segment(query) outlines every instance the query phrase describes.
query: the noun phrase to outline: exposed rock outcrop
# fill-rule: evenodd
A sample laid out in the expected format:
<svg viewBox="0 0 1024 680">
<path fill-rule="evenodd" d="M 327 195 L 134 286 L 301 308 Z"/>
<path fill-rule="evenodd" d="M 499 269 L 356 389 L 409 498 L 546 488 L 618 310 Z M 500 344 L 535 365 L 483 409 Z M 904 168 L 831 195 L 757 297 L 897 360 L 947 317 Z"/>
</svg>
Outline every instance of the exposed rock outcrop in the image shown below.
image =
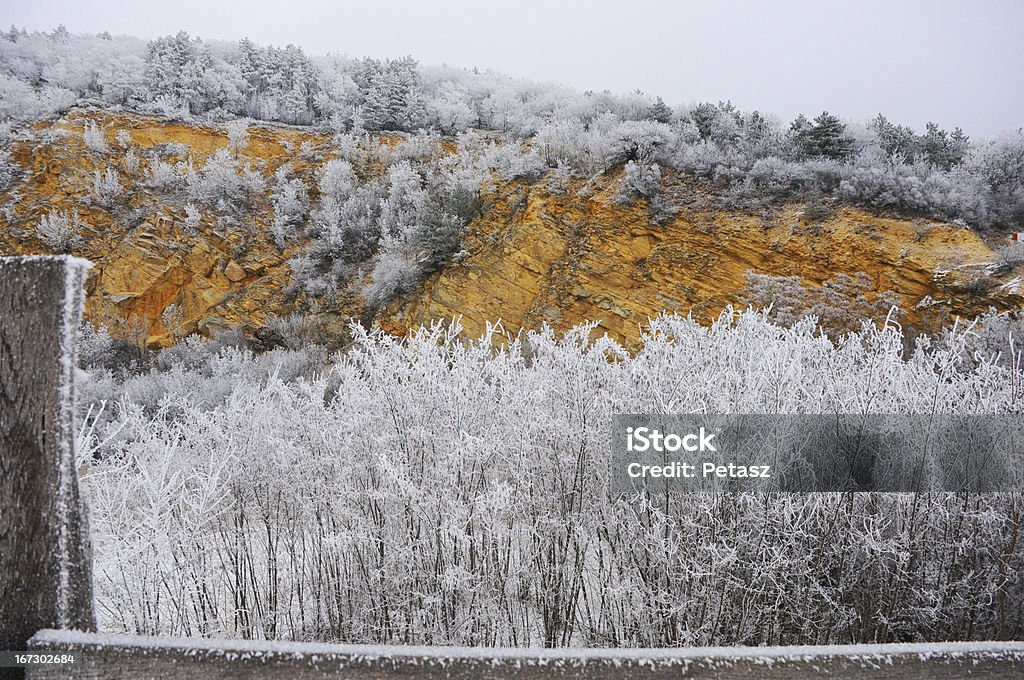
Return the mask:
<svg viewBox="0 0 1024 680">
<path fill-rule="evenodd" d="M 646 320 L 664 310 L 711 319 L 726 305 L 741 302 L 748 270 L 781 276 L 797 275 L 809 286 L 819 285 L 840 273 L 869 275 L 875 293 L 889 290 L 898 296 L 911 321 L 917 321 L 923 304 L 936 304 L 951 313 L 973 315 L 992 307 L 1022 307 L 1019 271 L 996 268 L 997 254 L 968 228 L 927 219 L 877 215 L 850 207 L 834 206 L 830 214 L 812 219 L 801 204 L 778 206 L 759 215 L 721 209 L 697 187 L 666 171 L 661 196 L 679 212 L 668 219 L 653 219 L 645 200 L 624 207 L 615 199 L 621 172 L 611 172 L 555 191 L 547 182 L 504 184 L 490 191 L 491 208 L 469 225 L 461 253 L 413 292 L 379 311 L 376 320 L 387 331 L 398 334 L 434 319 L 460 316 L 470 335 L 482 332 L 487 322 L 501 319 L 509 331 L 549 324 L 560 331 L 590 319 L 616 340 L 632 343 Z M 240 212 L 198 203 L 190 216 L 180 190 L 174 197 L 153 189 L 147 174 L 155 162 L 202 164 L 229 143 L 225 129 L 102 110 L 75 110 L 57 121 L 37 124 L 32 135 L 12 145 L 22 177 L 0 195 L 0 255 L 50 251 L 33 226 L 52 210 L 78 212 L 83 227 L 69 250 L 96 263 L 88 281 L 87 318 L 120 336 L 162 347 L 187 334 L 238 326 L 253 331 L 275 315 L 286 315 L 307 301 L 288 289 L 293 277 L 289 261 L 306 247 L 301 238 L 282 249 L 268 236 L 273 213 L 267 188 Z M 333 155 L 329 135 L 303 128 L 264 125 L 252 127 L 237 159 L 268 180 L 285 163 L 306 176 L 315 195 L 315 169 Z M 342 301 L 317 307 L 340 330 L 349 317 L 366 318 L 357 281 Z M 123 193 L 106 203 L 93 196 L 94 173 L 116 168 Z M 82 139 L 85 118 L 99 122 L 109 149 L 102 154 L 88 149 Z M 380 136 L 380 144 L 394 144 L 393 136 Z M 137 167 L 125 157 L 132 148 Z"/>
</svg>

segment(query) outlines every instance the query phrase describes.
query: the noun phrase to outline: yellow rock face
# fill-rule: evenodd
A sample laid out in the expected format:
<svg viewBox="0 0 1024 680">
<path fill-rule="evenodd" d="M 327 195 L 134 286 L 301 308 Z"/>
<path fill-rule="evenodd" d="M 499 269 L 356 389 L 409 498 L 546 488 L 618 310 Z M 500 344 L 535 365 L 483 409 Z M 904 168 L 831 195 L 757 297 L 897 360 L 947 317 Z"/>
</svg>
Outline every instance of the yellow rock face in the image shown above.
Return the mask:
<svg viewBox="0 0 1024 680">
<path fill-rule="evenodd" d="M 819 221 L 807 218 L 803 205 L 783 206 L 766 217 L 713 209 L 701 192 L 666 170 L 663 191 L 682 211 L 667 223 L 653 223 L 643 200 L 625 208 L 613 202 L 620 172 L 573 184 L 563 193 L 554 193 L 545 183 L 505 185 L 494 191 L 492 209 L 469 226 L 464 256 L 424 282 L 418 291 L 383 310 L 376 319 L 385 330 L 401 335 L 422 323 L 459 316 L 471 335 L 481 334 L 487 322 L 500 319 L 509 331 L 549 324 L 560 331 L 589 320 L 599 322 L 598 331 L 631 345 L 648 319 L 662 311 L 690 313 L 705 321 L 741 299 L 747 271 L 801 277 L 807 285 L 818 285 L 840 273 L 869 275 L 877 292 L 894 291 L 914 321 L 918 304 L 929 295 L 953 313 L 973 315 L 992 305 L 1002 309 L 1023 306 L 1010 271 L 988 280 L 995 284 L 981 291 L 966 284 L 997 257 L 987 244 L 969 229 L 934 221 L 880 216 L 846 207 Z M 303 301 L 286 296 L 292 275 L 288 263 L 304 246 L 297 243 L 282 251 L 266 235 L 273 215 L 266 195 L 233 223 L 218 223 L 215 207 L 200 205 L 200 224 L 188 226 L 184 200 L 146 188 L 146 151 L 163 144 L 188 145 L 169 161 L 191 159 L 197 169 L 228 142 L 224 128 L 177 123 L 151 117 L 91 110 L 74 112 L 53 123 L 38 123 L 36 140 L 15 142 L 12 154 L 24 170 L 23 178 L 0 196 L 0 255 L 47 252 L 31 227 L 52 209 L 71 211 L 76 206 L 86 227 L 72 252 L 95 262 L 88 280 L 87 318 L 120 336 L 162 347 L 194 331 L 209 333 L 234 325 L 253 330 L 273 315 L 286 315 Z M 332 154 L 328 136 L 289 126 L 252 126 L 238 162 L 258 168 L 267 179 L 286 162 L 314 184 L 311 173 Z M 114 208 L 91 199 L 93 172 L 115 167 L 125 189 Z M 359 296 L 349 293 L 339 303 L 318 305 L 333 327 L 341 328 L 349 317 L 365 318 Z M 91 153 L 81 141 L 85 118 L 95 120 L 105 131 L 108 153 Z M 116 135 L 125 129 L 143 164 L 130 174 Z M 314 154 L 296 154 L 303 141 Z M 380 144 L 395 144 L 395 137 L 381 135 Z"/>
<path fill-rule="evenodd" d="M 388 331 L 399 335 L 432 319 L 459 317 L 471 337 L 483 333 L 486 323 L 500 317 L 506 330 L 513 332 L 547 323 L 560 332 L 587 320 L 600 322 L 596 330 L 630 346 L 648 319 L 663 311 L 691 314 L 705 322 L 717 316 L 726 305 L 740 303 L 747 270 L 779 276 L 799 275 L 807 286 L 819 285 L 840 273 L 870 275 L 876 292 L 894 291 L 913 322 L 918 319 L 917 306 L 928 295 L 943 302 L 952 313 L 975 314 L 994 307 L 1020 307 L 1024 300 L 1009 287 L 980 296 L 965 292 L 963 282 L 994 261 L 996 254 L 970 229 L 934 221 L 880 217 L 854 208 L 842 208 L 821 222 L 805 218 L 803 205 L 785 206 L 770 218 L 701 208 L 699 200 L 665 225 L 652 224 L 644 202 L 621 208 L 612 201 L 616 180 L 607 178 L 589 197 L 577 186 L 564 195 L 552 195 L 541 186 L 516 188 L 499 197 L 493 210 L 471 226 L 466 248 L 470 255 L 427 281 L 419 293 L 391 307 L 379 323 Z M 694 197 L 693 190 L 678 185 L 667 189 Z"/>
<path fill-rule="evenodd" d="M 145 152 L 160 144 L 187 144 L 185 154 L 170 157 L 170 162 L 191 158 L 197 169 L 212 154 L 228 145 L 225 129 L 176 123 L 150 117 L 94 111 L 76 111 L 50 125 L 38 125 L 37 131 L 44 141 L 16 143 L 14 157 L 26 171 L 23 180 L 0 198 L 11 206 L 11 218 L 0 216 L 0 254 L 22 254 L 47 251 L 30 227 L 52 209 L 77 210 L 86 227 L 72 252 L 95 263 L 87 282 L 86 319 L 107 326 L 112 334 L 155 346 L 166 346 L 189 333 L 216 331 L 235 325 L 250 329 L 262 325 L 270 315 L 287 313 L 293 306 L 284 296 L 291 279 L 288 261 L 297 247 L 281 251 L 266 238 L 266 226 L 272 218 L 265 200 L 257 214 L 242 216 L 242 224 L 218 226 L 212 206 L 198 205 L 203 217 L 194 229 L 186 226 L 185 199 L 170 201 L 146 187 Z M 328 137 L 286 127 L 252 127 L 238 161 L 258 167 L 268 179 L 285 162 L 301 172 L 311 166 L 294 152 L 304 140 L 321 147 Z M 125 191 L 115 212 L 91 199 L 93 171 L 117 168 Z M 108 154 L 92 154 L 82 143 L 84 119 L 92 119 L 105 130 Z M 141 167 L 130 179 L 124 164 L 124 150 L 116 140 L 117 130 L 126 130 L 137 154 L 143 159 Z"/>
</svg>

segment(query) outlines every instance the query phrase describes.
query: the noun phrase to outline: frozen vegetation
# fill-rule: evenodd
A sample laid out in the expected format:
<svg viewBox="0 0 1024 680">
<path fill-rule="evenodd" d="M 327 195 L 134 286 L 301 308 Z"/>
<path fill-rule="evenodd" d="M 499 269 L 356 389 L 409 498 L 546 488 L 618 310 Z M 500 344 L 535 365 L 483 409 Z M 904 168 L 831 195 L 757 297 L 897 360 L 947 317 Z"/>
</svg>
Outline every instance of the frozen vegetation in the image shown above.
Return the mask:
<svg viewBox="0 0 1024 680">
<path fill-rule="evenodd" d="M 866 494 L 692 495 L 667 498 L 609 497 L 607 484 L 611 414 L 635 412 L 810 413 L 1019 413 L 1024 403 L 1020 349 L 1011 339 L 1012 317 L 990 318 L 986 329 L 960 327 L 908 349 L 898 326 L 871 324 L 835 342 L 815 330 L 814 319 L 779 327 L 759 312 L 726 312 L 711 328 L 671 315 L 654 320 L 634 355 L 584 326 L 559 337 L 545 330 L 510 339 L 500 331 L 472 342 L 438 325 L 404 341 L 354 328 L 355 345 L 327 359 L 313 348 L 256 355 L 233 346 L 192 339 L 158 357 L 159 368 L 137 376 L 104 368 L 111 340 L 103 334 L 89 334 L 82 354 L 92 377 L 83 385 L 82 481 L 92 514 L 96 586 L 102 626 L 107 631 L 261 639 L 468 645 L 627 646 L 826 644 L 1019 638 L 1024 632 L 1024 541 L 1020 541 L 1022 494 Z"/>
<path fill-rule="evenodd" d="M 613 413 L 1020 413 L 1022 404 L 1021 317 L 992 315 L 981 326 L 913 340 L 893 322 L 889 295 L 869 295 L 870 281 L 841 274 L 813 291 L 796 278 L 749 274 L 748 301 L 772 312 L 727 313 L 710 328 L 674 316 L 655 319 L 634 354 L 582 327 L 559 338 L 545 330 L 510 339 L 501 331 L 475 341 L 439 326 L 402 341 L 355 327 L 346 352 L 331 355 L 314 313 L 277 318 L 261 329 L 268 353 L 253 353 L 238 337 L 189 338 L 148 359 L 143 328 L 138 348 L 88 327 L 85 338 L 80 474 L 91 510 L 99 611 L 105 631 L 256 639 L 475 645 L 633 646 L 825 644 L 1020 638 L 1024 633 L 1023 495 L 779 494 L 621 498 L 608 495 L 608 431 Z M 61 144 L 60 130 L 36 131 L 30 122 L 82 107 L 81 143 L 92 166 L 76 201 L 21 224 L 14 191 L 0 211 L 48 250 L 73 252 L 95 226 L 86 220 L 99 211 L 131 229 L 145 218 L 130 207 L 141 191 L 152 192 L 189 234 L 262 222 L 266 236 L 282 253 L 293 244 L 291 294 L 315 306 L 356 290 L 374 308 L 459 256 L 463 230 L 487 208 L 488 183 L 545 182 L 553 193 L 585 186 L 599 174 L 621 179 L 614 202 L 646 202 L 653 225 L 679 212 L 662 183 L 681 178 L 720 209 L 767 212 L 780 202 L 803 202 L 814 220 L 843 203 L 958 221 L 980 231 L 1012 228 L 1024 219 L 1024 137 L 1020 131 L 985 141 L 930 125 L 921 133 L 885 119 L 845 123 L 827 112 L 786 122 L 722 102 L 673 107 L 648 94 L 585 93 L 485 72 L 422 66 L 415 61 L 309 57 L 298 48 L 200 40 L 181 33 L 148 42 L 105 34 L 76 36 L 60 28 L 50 33 L 0 33 L 0 192 L 26 173 L 13 154 L 17 142 Z M 129 132 L 103 128 L 100 109 L 125 110 L 223 126 L 227 145 L 202 158 L 183 144 L 138 145 Z M 245 153 L 254 120 L 310 127 L 330 141 L 287 148 L 296 161 L 270 171 Z M 183 326 L 181 309 L 169 304 L 162 317 L 168 331 Z"/>
<path fill-rule="evenodd" d="M 474 70 L 420 66 L 412 57 L 390 60 L 309 57 L 298 47 L 261 47 L 247 40 L 236 42 L 202 41 L 183 32 L 148 41 L 108 35 L 72 35 L 61 27 L 50 33 L 28 33 L 14 29 L 0 35 L 0 120 L 18 124 L 57 113 L 77 103 L 95 103 L 186 119 L 229 121 L 244 118 L 317 126 L 338 131 L 425 131 L 451 137 L 478 131 L 493 131 L 518 144 L 507 151 L 503 172 L 508 177 L 536 178 L 551 170 L 586 178 L 621 163 L 626 167 L 622 199 L 656 199 L 661 167 L 672 167 L 710 186 L 732 208 L 753 209 L 769 201 L 836 199 L 873 208 L 915 212 L 963 222 L 977 228 L 1010 227 L 1024 219 L 1024 135 L 1019 131 L 988 140 L 971 140 L 958 128 L 950 132 L 930 123 L 922 133 L 879 116 L 869 122 L 845 122 L 826 112 L 785 122 L 759 111 L 743 112 L 726 102 L 671 107 L 659 98 L 639 93 L 581 92 Z M 106 143 L 92 131 L 89 147 L 100 152 Z"/>
<path fill-rule="evenodd" d="M 671 107 L 655 96 L 585 92 L 468 70 L 420 66 L 411 58 L 387 60 L 309 57 L 296 47 L 262 47 L 249 42 L 207 42 L 181 33 L 147 42 L 125 37 L 12 31 L 0 34 L 0 192 L 26 173 L 12 153 L 18 143 L 63 145 L 66 129 L 33 130 L 29 122 L 79 106 L 82 110 L 82 141 L 90 169 L 84 177 L 62 176 L 89 188 L 75 203 L 43 214 L 19 214 L 20 188 L 9 193 L 0 209 L 15 232 L 33 234 L 41 249 L 74 253 L 110 223 L 134 228 L 147 217 L 139 199 L 155 202 L 183 226 L 186 239 L 211 229 L 242 232 L 241 255 L 254 237 L 270 241 L 282 251 L 299 243 L 290 255 L 292 298 L 331 305 L 358 295 L 369 312 L 415 287 L 423 277 L 460 258 L 466 226 L 488 210 L 492 190 L 513 183 L 542 183 L 552 193 L 591 191 L 602 174 L 619 184 L 611 200 L 622 205 L 646 204 L 652 227 L 681 213 L 679 191 L 664 190 L 668 181 L 709 208 L 771 215 L 780 202 L 804 202 L 807 220 L 824 220 L 842 203 L 953 220 L 980 230 L 1016 229 L 1024 218 L 1024 139 L 1020 132 L 980 141 L 930 125 L 922 134 L 879 117 L 867 123 L 845 122 L 827 113 L 786 124 L 760 112 L 743 112 L 724 102 Z M 223 127 L 227 144 L 209 154 L 195 153 L 186 144 L 139 145 L 128 132 L 98 125 L 103 109 L 134 111 Z M 262 157 L 246 155 L 250 126 L 260 120 L 304 126 L 329 135 L 286 147 L 294 162 L 268 169 Z M 1001 265 L 1016 266 L 1023 258 L 1020 247 L 1000 247 Z M 753 287 L 793 288 L 786 280 L 773 282 L 753 279 Z M 776 302 L 753 291 L 750 298 L 757 304 Z M 991 289 L 992 280 L 979 280 L 977 293 Z"/>
</svg>

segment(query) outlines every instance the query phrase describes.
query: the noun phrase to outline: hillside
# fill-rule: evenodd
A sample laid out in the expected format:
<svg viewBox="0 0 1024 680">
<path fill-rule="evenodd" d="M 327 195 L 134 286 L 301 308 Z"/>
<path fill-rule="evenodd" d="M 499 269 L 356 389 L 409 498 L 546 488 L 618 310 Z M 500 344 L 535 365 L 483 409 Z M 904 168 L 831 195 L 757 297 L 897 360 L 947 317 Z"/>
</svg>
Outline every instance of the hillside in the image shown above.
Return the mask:
<svg viewBox="0 0 1024 680">
<path fill-rule="evenodd" d="M 290 251 L 275 248 L 266 237 L 266 219 L 254 215 L 251 223 L 219 223 L 210 210 L 194 226 L 188 226 L 185 206 L 143 180 L 144 168 L 129 173 L 122 160 L 119 170 L 129 181 L 117 205 L 104 206 L 92 198 L 95 169 L 105 167 L 106 154 L 92 154 L 83 142 L 83 115 L 75 112 L 52 123 L 34 127 L 45 142 L 26 141 L 13 144 L 13 156 L 25 173 L 0 199 L 10 207 L 0 225 L 0 247 L 7 255 L 59 250 L 41 241 L 32 227 L 52 210 L 78 213 L 83 227 L 69 250 L 95 263 L 87 282 L 86 318 L 95 324 L 107 326 L 113 335 L 139 342 L 165 345 L 192 332 L 210 334 L 236 324 L 251 328 L 261 326 L 270 315 L 286 313 L 290 307 L 282 294 L 290 279 L 287 259 Z M 104 128 L 128 131 L 132 148 L 153 152 L 171 163 L 188 158 L 201 165 L 214 151 L 227 145 L 224 130 L 133 115 L 92 116 Z M 282 144 L 319 139 L 315 134 L 283 128 L 252 130 L 247 145 L 247 157 L 260 162 L 262 171 L 270 175 L 291 157 Z M 163 315 L 170 305 L 176 305 L 175 326 L 169 329 Z M 118 150 L 112 134 L 108 134 L 113 147 Z"/>
<path fill-rule="evenodd" d="M 780 201 L 757 211 L 728 210 L 700 184 L 666 169 L 657 199 L 621 200 L 622 165 L 585 179 L 562 179 L 555 170 L 525 178 L 503 179 L 493 172 L 479 188 L 480 208 L 466 226 L 459 247 L 417 286 L 401 288 L 380 311 L 365 298 L 374 256 L 354 268 L 345 285 L 325 293 L 296 285 L 295 259 L 311 248 L 300 230 L 294 239 L 280 244 L 273 234 L 275 214 L 281 212 L 274 177 L 283 168 L 309 190 L 300 223 L 325 202 L 316 185 L 326 163 L 339 154 L 332 135 L 309 128 L 265 124 L 248 126 L 232 164 L 239 183 L 233 191 L 251 193 L 243 205 L 184 194 L 182 182 L 209 183 L 218 150 L 227 157 L 227 128 L 97 109 L 76 109 L 53 121 L 38 123 L 10 145 L 18 176 L 0 197 L 0 253 L 15 254 L 61 250 L 41 237 L 35 225 L 52 213 L 77 214 L 80 227 L 65 248 L 96 263 L 88 284 L 87 319 L 134 343 L 163 346 L 193 332 L 211 336 L 235 325 L 253 334 L 272 318 L 315 310 L 321 334 L 342 335 L 350 317 L 374 321 L 396 335 L 434 319 L 460 316 L 471 335 L 500 317 L 508 331 L 548 324 L 561 331 L 590 319 L 616 340 L 634 341 L 643 322 L 665 309 L 709 320 L 727 305 L 750 301 L 747 271 L 781 277 L 796 276 L 812 291 L 842 274 L 868 276 L 845 292 L 871 302 L 884 292 L 894 293 L 910 322 L 1022 306 L 1019 272 L 971 229 L 931 219 L 879 215 L 831 201 L 822 206 Z M 354 153 L 362 181 L 386 173 L 389 149 L 416 145 L 416 138 L 392 132 L 363 138 Z M 418 150 L 441 164 L 457 155 L 456 143 L 437 138 Z M 159 163 L 185 168 L 166 185 L 155 181 Z M 108 171 L 114 173 L 116 199 L 103 200 L 101 185 Z M 99 152 L 85 144 L 87 126 L 104 137 Z"/>
<path fill-rule="evenodd" d="M 543 185 L 510 187 L 487 214 L 470 225 L 465 259 L 427 280 L 420 292 L 391 306 L 379 321 L 384 328 L 396 334 L 438 318 L 460 317 L 470 336 L 476 336 L 499 315 L 508 331 L 547 324 L 562 332 L 584 321 L 598 322 L 597 330 L 629 345 L 638 338 L 642 325 L 662 311 L 690 314 L 707 324 L 726 306 L 757 302 L 785 304 L 785 299 L 751 298 L 746 273 L 750 271 L 777 277 L 798 276 L 806 288 L 817 291 L 840 275 L 868 275 L 864 289 L 849 290 L 850 298 L 863 294 L 872 302 L 885 292 L 893 293 L 912 326 L 950 315 L 975 316 L 993 306 L 1002 310 L 1021 306 L 1020 267 L 999 269 L 999 256 L 976 233 L 959 226 L 932 220 L 877 215 L 844 205 L 817 219 L 809 218 L 805 204 L 781 204 L 769 216 L 715 209 L 699 192 L 679 181 L 669 188 L 686 207 L 672 220 L 653 224 L 644 200 L 626 208 L 615 203 L 616 178 L 606 176 L 586 187 L 574 186 L 565 194 L 553 194 Z"/>
</svg>

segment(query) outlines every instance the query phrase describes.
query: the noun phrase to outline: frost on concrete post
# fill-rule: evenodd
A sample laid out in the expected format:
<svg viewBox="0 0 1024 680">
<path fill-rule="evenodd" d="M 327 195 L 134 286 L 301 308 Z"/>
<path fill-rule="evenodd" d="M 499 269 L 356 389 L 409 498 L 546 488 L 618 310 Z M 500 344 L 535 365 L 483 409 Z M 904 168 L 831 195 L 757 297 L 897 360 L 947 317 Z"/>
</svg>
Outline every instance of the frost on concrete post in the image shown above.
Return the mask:
<svg viewBox="0 0 1024 680">
<path fill-rule="evenodd" d="M 95 630 L 90 550 L 87 520 L 78 489 L 74 449 L 73 376 L 76 365 L 76 337 L 82 312 L 87 261 L 64 256 L 0 258 L 0 650 L 22 650 L 33 633 L 44 628 Z"/>
</svg>

